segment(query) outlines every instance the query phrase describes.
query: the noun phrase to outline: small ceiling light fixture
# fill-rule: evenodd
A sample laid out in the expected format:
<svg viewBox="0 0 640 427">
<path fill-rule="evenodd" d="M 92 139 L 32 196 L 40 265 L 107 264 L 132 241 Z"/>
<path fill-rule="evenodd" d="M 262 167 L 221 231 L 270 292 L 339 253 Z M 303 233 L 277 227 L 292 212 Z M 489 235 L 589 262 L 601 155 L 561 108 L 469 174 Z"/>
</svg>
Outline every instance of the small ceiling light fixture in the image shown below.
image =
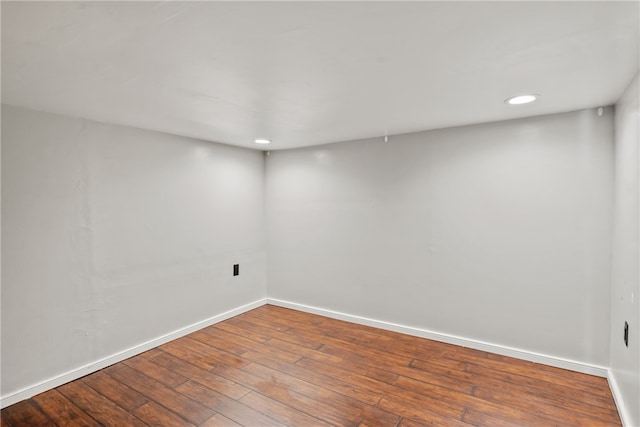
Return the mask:
<svg viewBox="0 0 640 427">
<path fill-rule="evenodd" d="M 254 142 L 257 144 L 267 144 L 271 143 L 271 140 L 267 139 L 259 138 L 254 140 Z"/>
<path fill-rule="evenodd" d="M 540 95 L 532 94 L 527 94 L 523 95 L 519 95 L 508 98 L 504 101 L 506 103 L 512 105 L 520 105 L 530 103 L 536 101 L 539 96 Z"/>
</svg>

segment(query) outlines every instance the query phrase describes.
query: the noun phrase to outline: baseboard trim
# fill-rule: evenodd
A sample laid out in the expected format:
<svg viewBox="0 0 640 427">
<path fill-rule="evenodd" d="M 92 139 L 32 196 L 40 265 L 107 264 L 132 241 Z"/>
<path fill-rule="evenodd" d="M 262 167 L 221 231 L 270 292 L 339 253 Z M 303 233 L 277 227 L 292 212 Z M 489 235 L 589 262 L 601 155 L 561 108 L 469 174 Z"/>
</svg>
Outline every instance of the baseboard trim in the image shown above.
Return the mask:
<svg viewBox="0 0 640 427">
<path fill-rule="evenodd" d="M 615 377 L 606 367 L 584 363 L 514 348 L 447 334 L 359 316 L 274 298 L 264 298 L 197 322 L 169 333 L 93 362 L 4 396 L 0 397 L 0 408 L 6 407 L 94 372 L 203 328 L 225 320 L 264 305 L 269 304 L 355 323 L 447 343 L 517 358 L 556 367 L 607 378 L 624 426 L 629 426 L 629 418 Z"/>
<path fill-rule="evenodd" d="M 7 395 L 0 397 L 0 408 L 6 407 L 36 395 L 87 375 L 168 342 L 189 334 L 203 328 L 225 320 L 248 311 L 266 304 L 266 297 L 192 324 L 148 341 L 85 365 L 62 374 L 27 387 Z"/>
<path fill-rule="evenodd" d="M 622 422 L 622 425 L 626 427 L 632 427 L 631 418 L 628 411 L 623 399 L 622 394 L 617 381 L 611 369 L 609 369 L 607 376 L 608 383 L 611 391 L 619 414 Z"/>
<path fill-rule="evenodd" d="M 606 378 L 609 370 L 605 367 L 542 354 L 505 346 L 453 335 L 373 319 L 293 302 L 271 298 L 267 298 L 267 304 L 288 308 L 363 325 L 369 326 L 433 340 L 503 355 L 551 366 Z"/>
</svg>

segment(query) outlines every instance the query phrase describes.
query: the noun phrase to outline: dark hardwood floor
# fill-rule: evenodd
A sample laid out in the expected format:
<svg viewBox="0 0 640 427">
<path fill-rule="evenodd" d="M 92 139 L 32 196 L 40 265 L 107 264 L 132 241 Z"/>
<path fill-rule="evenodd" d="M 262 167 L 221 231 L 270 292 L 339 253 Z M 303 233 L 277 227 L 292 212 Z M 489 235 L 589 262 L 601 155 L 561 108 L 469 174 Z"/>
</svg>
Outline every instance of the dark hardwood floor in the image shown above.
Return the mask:
<svg viewBox="0 0 640 427">
<path fill-rule="evenodd" d="M 267 305 L 191 334 L 95 373 L 6 408 L 1 411 L 2 424 L 8 426 L 145 426 L 369 426 L 412 427 L 428 425 L 455 426 L 604 426 L 621 425 L 613 399 L 605 379 L 470 349 L 464 348 Z"/>
</svg>

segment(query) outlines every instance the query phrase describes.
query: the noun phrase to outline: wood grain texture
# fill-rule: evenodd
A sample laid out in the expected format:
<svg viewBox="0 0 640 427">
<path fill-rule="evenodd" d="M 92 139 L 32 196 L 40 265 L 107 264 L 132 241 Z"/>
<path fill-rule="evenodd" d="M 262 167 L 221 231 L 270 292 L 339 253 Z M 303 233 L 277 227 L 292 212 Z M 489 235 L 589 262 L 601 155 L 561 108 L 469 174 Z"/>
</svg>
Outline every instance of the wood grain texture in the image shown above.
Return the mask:
<svg viewBox="0 0 640 427">
<path fill-rule="evenodd" d="M 432 426 L 621 426 L 620 419 L 605 379 L 502 356 L 267 305 L 198 331 L 85 377 L 6 408 L 1 411 L 2 426 L 198 426 L 209 427 L 300 426 L 409 427 Z"/>
</svg>

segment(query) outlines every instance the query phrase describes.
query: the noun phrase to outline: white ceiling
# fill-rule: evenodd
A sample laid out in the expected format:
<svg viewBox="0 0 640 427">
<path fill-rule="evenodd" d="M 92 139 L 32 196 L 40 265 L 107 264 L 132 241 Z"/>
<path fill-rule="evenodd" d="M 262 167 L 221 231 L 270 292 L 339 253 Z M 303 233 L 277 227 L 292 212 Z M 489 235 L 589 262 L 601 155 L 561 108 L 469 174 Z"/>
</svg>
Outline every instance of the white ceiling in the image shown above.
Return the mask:
<svg viewBox="0 0 640 427">
<path fill-rule="evenodd" d="M 124 2 L 2 2 L 2 99 L 4 103 L 259 149 L 252 141 L 259 136 L 273 139 L 269 149 L 281 149 L 392 134 L 565 111 L 614 103 L 637 71 L 639 64 L 639 2 Z M 534 105 L 514 107 L 502 103 L 507 96 L 529 92 L 543 95 Z"/>
</svg>

